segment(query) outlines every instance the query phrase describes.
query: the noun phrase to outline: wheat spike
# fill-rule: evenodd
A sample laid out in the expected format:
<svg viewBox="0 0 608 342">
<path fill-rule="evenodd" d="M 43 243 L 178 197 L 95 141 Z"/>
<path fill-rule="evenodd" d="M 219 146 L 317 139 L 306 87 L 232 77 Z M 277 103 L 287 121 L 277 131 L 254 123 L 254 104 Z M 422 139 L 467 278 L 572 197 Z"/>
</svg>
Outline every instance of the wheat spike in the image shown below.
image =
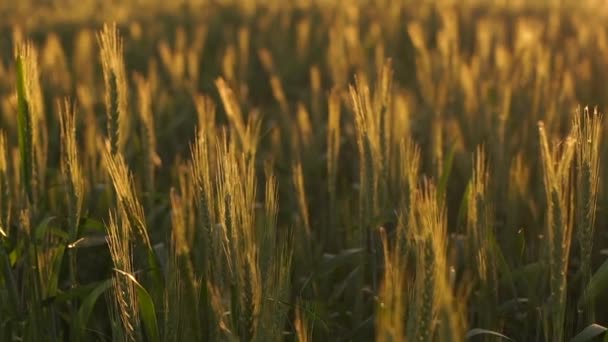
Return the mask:
<svg viewBox="0 0 608 342">
<path fill-rule="evenodd" d="M 128 103 L 128 90 L 126 74 L 123 58 L 123 43 L 115 23 L 111 25 L 105 24 L 102 30 L 98 33 L 97 37 L 100 48 L 100 59 L 102 63 L 105 89 L 105 101 L 107 121 L 107 133 L 111 143 L 112 153 L 123 152 L 128 139 L 130 122 Z"/>
<path fill-rule="evenodd" d="M 111 180 L 118 199 L 118 203 L 121 209 L 128 217 L 133 228 L 137 231 L 142 243 L 151 251 L 152 247 L 147 231 L 144 211 L 136 195 L 134 186 L 133 177 L 128 168 L 121 154 L 112 155 L 109 142 L 107 142 L 106 147 L 103 153 L 103 160 Z"/>
<path fill-rule="evenodd" d="M 135 284 L 122 274 L 133 275 L 131 236 L 131 227 L 124 211 L 119 214 L 110 211 L 109 220 L 107 227 L 108 235 L 107 240 L 110 253 L 114 266 L 115 270 L 122 272 L 120 275 L 117 271 L 112 280 L 113 288 L 113 297 L 117 312 L 121 320 L 124 333 L 128 341 L 137 341 L 137 337 L 139 326 L 139 316 L 138 304 L 135 292 Z"/>
</svg>

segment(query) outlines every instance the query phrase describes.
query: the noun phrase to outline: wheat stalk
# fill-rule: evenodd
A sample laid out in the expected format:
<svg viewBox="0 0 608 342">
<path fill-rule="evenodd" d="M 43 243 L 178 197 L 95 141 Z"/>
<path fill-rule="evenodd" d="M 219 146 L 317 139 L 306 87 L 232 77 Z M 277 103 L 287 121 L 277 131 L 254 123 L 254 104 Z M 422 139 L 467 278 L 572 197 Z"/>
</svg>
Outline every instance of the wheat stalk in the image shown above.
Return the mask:
<svg viewBox="0 0 608 342">
<path fill-rule="evenodd" d="M 6 135 L 4 131 L 0 129 L 0 236 L 6 238 L 9 236 L 10 232 L 9 228 L 11 220 L 10 211 L 11 213 L 11 208 L 10 183 L 8 175 L 7 154 L 7 146 Z"/>
<path fill-rule="evenodd" d="M 300 214 L 305 234 L 308 240 L 312 238 L 312 234 L 309 216 L 309 214 L 306 196 L 306 191 L 304 181 L 304 177 L 301 162 L 296 162 L 292 169 L 293 169 L 293 182 L 295 186 Z"/>
<path fill-rule="evenodd" d="M 296 303 L 294 321 L 296 337 L 297 337 L 297 341 L 302 342 L 307 342 L 312 341 L 312 328 L 309 323 L 300 305 Z"/>
</svg>

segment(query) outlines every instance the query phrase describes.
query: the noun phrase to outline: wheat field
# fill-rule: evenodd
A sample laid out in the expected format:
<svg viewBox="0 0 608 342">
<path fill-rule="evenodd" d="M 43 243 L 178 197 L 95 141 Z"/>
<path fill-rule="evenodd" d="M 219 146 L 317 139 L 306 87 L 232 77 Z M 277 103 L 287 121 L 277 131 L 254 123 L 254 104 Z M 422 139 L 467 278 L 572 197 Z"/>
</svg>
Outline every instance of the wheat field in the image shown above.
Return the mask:
<svg viewBox="0 0 608 342">
<path fill-rule="evenodd" d="M 608 124 L 602 113 L 608 108 L 608 7 L 601 1 L 346 1 L 328 0 L 162 1 L 26 0 L 0 5 L 0 341 L 608 341 L 608 146 L 604 137 Z"/>
</svg>

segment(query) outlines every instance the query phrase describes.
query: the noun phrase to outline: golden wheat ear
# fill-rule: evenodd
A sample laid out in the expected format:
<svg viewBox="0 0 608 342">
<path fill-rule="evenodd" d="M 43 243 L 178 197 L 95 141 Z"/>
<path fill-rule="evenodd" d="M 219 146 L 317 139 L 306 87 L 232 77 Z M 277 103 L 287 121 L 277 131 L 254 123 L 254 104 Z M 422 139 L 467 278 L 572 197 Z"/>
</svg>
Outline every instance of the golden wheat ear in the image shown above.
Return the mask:
<svg viewBox="0 0 608 342">
<path fill-rule="evenodd" d="M 84 180 L 80 164 L 78 148 L 78 144 L 76 136 L 76 107 L 67 98 L 63 101 L 58 103 L 60 134 L 62 144 L 61 155 L 61 167 L 68 200 L 68 206 L 70 213 L 70 225 L 76 229 L 79 221 L 84 199 L 85 188 L 84 187 Z M 77 232 L 73 231 L 73 237 L 77 237 Z"/>
<path fill-rule="evenodd" d="M 576 138 L 576 201 L 575 228 L 580 250 L 580 262 L 579 273 L 582 278 L 582 291 L 580 302 L 584 302 L 586 298 L 587 285 L 591 277 L 591 264 L 597 214 L 598 209 L 599 187 L 601 179 L 600 164 L 602 133 L 602 115 L 596 109 L 591 112 L 586 106 L 583 111 L 578 108 L 574 116 L 572 128 L 573 134 Z M 587 301 L 584 305 L 591 310 L 586 310 L 589 321 L 595 321 L 593 303 Z"/>
<path fill-rule="evenodd" d="M 568 136 L 562 149 L 558 150 L 558 145 L 551 149 L 548 142 L 547 133 L 543 121 L 538 124 L 547 208 L 546 219 L 546 235 L 548 239 L 548 253 L 546 253 L 547 264 L 549 265 L 550 284 L 550 292 L 549 299 L 552 304 L 547 313 L 550 318 L 550 334 L 554 340 L 562 340 L 565 334 L 564 327 L 566 312 L 566 302 L 567 274 L 573 224 L 572 216 L 573 204 L 571 195 L 573 191 L 570 180 L 576 145 L 574 136 Z"/>
<path fill-rule="evenodd" d="M 39 78 L 38 61 L 38 52 L 32 42 L 25 42 L 15 47 L 16 55 L 18 131 L 21 166 L 21 175 L 25 191 L 30 201 L 36 201 L 40 189 L 44 189 L 46 176 L 48 141 L 46 118 L 43 97 Z"/>
<path fill-rule="evenodd" d="M 156 171 L 161 165 L 161 160 L 157 151 L 157 144 L 155 120 L 152 110 L 152 91 L 150 81 L 139 74 L 135 73 L 133 77 L 137 89 L 138 101 L 138 117 L 141 124 L 140 134 L 140 138 L 143 143 L 142 148 L 145 160 L 143 167 L 144 171 L 144 177 L 145 189 L 147 193 L 147 208 L 151 208 L 153 204 L 152 196 L 155 192 L 156 184 Z"/>
<path fill-rule="evenodd" d="M 112 295 L 113 308 L 119 317 L 122 324 L 122 331 L 128 340 L 135 340 L 141 332 L 139 329 L 139 317 L 138 302 L 136 296 L 136 290 L 134 282 L 129 279 L 134 274 L 133 261 L 133 251 L 131 243 L 131 232 L 132 228 L 129 223 L 129 219 L 123 211 L 120 214 L 110 212 L 107 227 L 108 236 L 107 241 L 115 272 L 115 274 L 112 279 Z"/>
<path fill-rule="evenodd" d="M 115 191 L 120 212 L 124 212 L 129 219 L 129 223 L 138 235 L 140 241 L 148 250 L 152 250 L 152 246 L 150 240 L 147 229 L 146 220 L 143 208 L 136 194 L 133 175 L 128 168 L 122 154 L 112 154 L 110 141 L 106 141 L 106 146 L 103 154 L 103 158 L 106 169 L 110 177 Z"/>
<path fill-rule="evenodd" d="M 105 95 L 104 100 L 106 109 L 107 125 L 107 133 L 111 148 L 112 153 L 123 152 L 128 139 L 130 128 L 130 121 L 128 105 L 128 90 L 126 74 L 123 58 L 123 42 L 117 28 L 116 23 L 110 25 L 104 24 L 103 29 L 97 34 L 97 38 L 100 49 L 100 59 L 102 64 L 105 89 Z"/>
</svg>

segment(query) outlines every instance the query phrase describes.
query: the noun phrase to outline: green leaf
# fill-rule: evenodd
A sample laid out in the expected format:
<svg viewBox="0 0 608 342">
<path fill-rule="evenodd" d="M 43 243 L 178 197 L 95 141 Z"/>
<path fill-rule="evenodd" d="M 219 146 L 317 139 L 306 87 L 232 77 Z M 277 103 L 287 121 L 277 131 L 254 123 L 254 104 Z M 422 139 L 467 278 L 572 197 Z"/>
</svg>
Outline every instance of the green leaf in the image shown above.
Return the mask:
<svg viewBox="0 0 608 342">
<path fill-rule="evenodd" d="M 150 274 L 150 279 L 152 283 L 151 291 L 157 301 L 155 302 L 160 303 L 162 300 L 162 295 L 164 291 L 164 283 L 163 270 L 156 252 L 154 249 L 147 249 L 147 258 Z"/>
<path fill-rule="evenodd" d="M 350 264 L 355 264 L 360 256 L 365 250 L 361 248 L 352 248 L 341 251 L 339 254 L 324 254 L 320 272 L 319 276 L 325 276 L 330 274 L 340 267 Z"/>
<path fill-rule="evenodd" d="M 86 326 L 90 316 L 99 297 L 102 294 L 109 288 L 112 286 L 112 280 L 108 279 L 99 284 L 99 285 L 90 292 L 83 302 L 77 314 L 75 322 L 72 322 L 73 326 L 71 340 L 74 341 L 79 341 L 83 337 Z"/>
<path fill-rule="evenodd" d="M 35 227 L 34 234 L 35 239 L 37 242 L 42 240 L 45 235 L 52 229 L 51 222 L 57 217 L 53 216 L 50 216 L 45 218 Z"/>
<path fill-rule="evenodd" d="M 466 218 L 469 199 L 471 188 L 471 183 L 469 182 L 466 187 L 461 200 L 458 212 L 457 219 L 457 227 L 464 227 L 466 223 Z"/>
<path fill-rule="evenodd" d="M 499 272 L 503 275 L 504 280 L 514 296 L 517 294 L 515 280 L 508 263 L 496 238 L 493 232 L 490 232 L 489 240 L 491 255 L 494 255 Z"/>
<path fill-rule="evenodd" d="M 15 267 L 17 263 L 18 260 L 22 260 L 25 254 L 27 249 L 26 246 L 26 239 L 20 239 L 16 242 L 16 246 L 12 249 L 8 255 L 9 257 L 11 267 Z"/>
<path fill-rule="evenodd" d="M 589 325 L 573 338 L 569 341 L 572 342 L 583 342 L 590 341 L 596 337 L 606 332 L 608 329 L 605 327 L 594 323 L 594 324 Z"/>
<path fill-rule="evenodd" d="M 86 218 L 81 218 L 79 224 L 79 232 L 84 233 L 92 232 L 100 233 L 98 232 L 104 233 L 106 230 L 105 225 L 101 221 L 88 217 Z"/>
<path fill-rule="evenodd" d="M 465 339 L 470 339 L 476 336 L 483 335 L 489 335 L 499 337 L 510 341 L 514 340 L 500 333 L 493 331 L 485 329 L 477 328 L 475 328 L 468 331 L 465 336 Z"/>
<path fill-rule="evenodd" d="M 2 269 L 2 277 L 4 280 L 3 284 L 9 292 L 8 299 L 10 307 L 10 311 L 15 317 L 20 314 L 19 305 L 19 297 L 17 292 L 17 288 L 15 280 L 13 274 L 9 257 L 7 253 L 3 244 L 0 244 L 0 266 Z"/>
<path fill-rule="evenodd" d="M 541 262 L 534 262 L 523 266 L 510 272 L 510 275 L 505 276 L 500 279 L 499 283 L 504 286 L 508 286 L 512 283 L 517 283 L 521 282 L 526 283 L 531 279 L 533 279 L 537 277 L 545 271 L 546 265 Z"/>
<path fill-rule="evenodd" d="M 69 236 L 67 232 L 61 228 L 56 226 L 49 226 L 48 229 L 48 233 L 53 236 L 59 237 L 64 242 L 69 240 Z"/>
<path fill-rule="evenodd" d="M 330 331 L 328 323 L 326 319 L 324 318 L 328 316 L 327 307 L 327 303 L 320 301 L 301 301 L 300 308 L 302 309 L 307 321 L 313 324 L 319 322 L 325 331 Z"/>
<path fill-rule="evenodd" d="M 529 303 L 529 299 L 525 297 L 517 297 L 519 298 L 514 298 L 506 301 L 502 303 L 498 306 L 498 312 L 503 315 L 514 312 L 517 312 L 523 308 L 521 307 L 527 306 Z"/>
<path fill-rule="evenodd" d="M 47 292 L 49 296 L 54 296 L 57 292 L 59 281 L 59 276 L 61 272 L 61 268 L 64 254 L 65 250 L 65 245 L 58 247 L 59 249 L 58 253 L 54 257 L 52 264 L 51 277 L 48 286 L 48 292 Z"/>
<path fill-rule="evenodd" d="M 335 300 L 341 296 L 349 285 L 352 285 L 354 282 L 354 278 L 360 273 L 361 267 L 359 266 L 355 268 L 347 275 L 347 276 L 340 280 L 338 284 L 336 284 L 335 288 L 331 295 L 330 300 L 331 301 Z"/>
<path fill-rule="evenodd" d="M 600 294 L 605 293 L 608 288 L 608 261 L 607 259 L 593 275 L 590 280 L 584 292 L 579 301 L 579 306 L 588 301 L 593 300 L 599 296 Z"/>
<path fill-rule="evenodd" d="M 448 182 L 451 172 L 453 164 L 453 160 L 455 152 L 455 148 L 456 147 L 452 146 L 447 157 L 446 161 L 444 162 L 442 172 L 438 183 L 437 192 L 437 199 L 438 201 L 443 199 L 447 191 L 447 186 Z"/>
<path fill-rule="evenodd" d="M 65 291 L 57 290 L 56 296 L 50 296 L 43 300 L 43 305 L 48 306 L 57 303 L 64 303 L 73 299 L 80 299 L 84 298 L 92 292 L 96 288 L 100 286 L 104 281 L 91 282 L 92 283 L 71 288 Z"/>
<path fill-rule="evenodd" d="M 134 276 L 121 270 L 115 269 L 116 272 L 123 275 L 135 284 L 138 300 L 139 308 L 144 327 L 149 341 L 155 342 L 159 342 L 160 340 L 156 317 L 155 306 L 151 296 L 141 284 L 136 280 Z"/>
</svg>

